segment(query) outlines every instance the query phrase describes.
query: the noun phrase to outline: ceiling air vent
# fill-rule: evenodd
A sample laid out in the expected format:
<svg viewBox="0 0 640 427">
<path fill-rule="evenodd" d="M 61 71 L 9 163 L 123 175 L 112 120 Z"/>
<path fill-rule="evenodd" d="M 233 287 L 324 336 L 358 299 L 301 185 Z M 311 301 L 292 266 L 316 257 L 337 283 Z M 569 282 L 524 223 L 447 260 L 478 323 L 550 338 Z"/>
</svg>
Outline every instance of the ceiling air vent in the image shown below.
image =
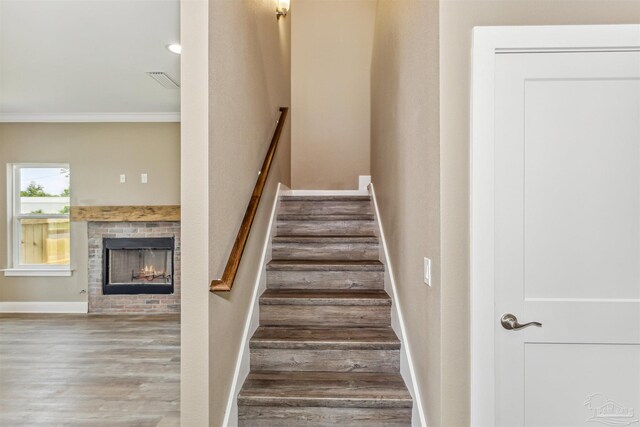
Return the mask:
<svg viewBox="0 0 640 427">
<path fill-rule="evenodd" d="M 173 80 L 170 76 L 163 72 L 147 72 L 147 74 L 165 88 L 168 89 L 179 89 L 180 85 Z"/>
</svg>

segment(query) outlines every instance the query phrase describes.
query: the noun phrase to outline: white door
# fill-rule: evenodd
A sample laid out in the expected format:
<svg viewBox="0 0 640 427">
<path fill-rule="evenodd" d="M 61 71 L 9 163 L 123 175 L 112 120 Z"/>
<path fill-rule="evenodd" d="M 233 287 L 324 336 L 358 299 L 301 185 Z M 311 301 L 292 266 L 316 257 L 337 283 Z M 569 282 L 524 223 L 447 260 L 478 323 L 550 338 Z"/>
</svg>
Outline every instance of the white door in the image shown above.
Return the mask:
<svg viewBox="0 0 640 427">
<path fill-rule="evenodd" d="M 510 427 L 640 425 L 640 51 L 600 51 L 560 52 L 504 53 L 495 55 L 494 216 L 495 421 L 498 426 Z M 538 321 L 542 325 L 511 329 L 515 324 L 513 317 L 500 320 L 506 314 L 513 314 L 521 324 Z"/>
</svg>

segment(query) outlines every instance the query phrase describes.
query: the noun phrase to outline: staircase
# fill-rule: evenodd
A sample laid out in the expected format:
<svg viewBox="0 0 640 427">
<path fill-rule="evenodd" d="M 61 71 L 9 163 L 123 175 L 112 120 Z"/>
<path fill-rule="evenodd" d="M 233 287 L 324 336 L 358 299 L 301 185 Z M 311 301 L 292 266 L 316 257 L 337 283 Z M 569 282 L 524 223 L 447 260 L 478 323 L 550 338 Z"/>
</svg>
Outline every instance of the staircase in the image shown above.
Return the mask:
<svg viewBox="0 0 640 427">
<path fill-rule="evenodd" d="M 384 290 L 384 266 L 379 260 L 379 245 L 369 196 L 282 196 L 277 219 L 277 232 L 272 243 L 272 260 L 267 266 L 267 289 L 259 300 L 260 326 L 250 341 L 250 372 L 238 397 L 239 426 L 386 426 L 411 426 L 412 400 L 400 375 L 400 342 L 390 326 L 391 300 Z"/>
</svg>

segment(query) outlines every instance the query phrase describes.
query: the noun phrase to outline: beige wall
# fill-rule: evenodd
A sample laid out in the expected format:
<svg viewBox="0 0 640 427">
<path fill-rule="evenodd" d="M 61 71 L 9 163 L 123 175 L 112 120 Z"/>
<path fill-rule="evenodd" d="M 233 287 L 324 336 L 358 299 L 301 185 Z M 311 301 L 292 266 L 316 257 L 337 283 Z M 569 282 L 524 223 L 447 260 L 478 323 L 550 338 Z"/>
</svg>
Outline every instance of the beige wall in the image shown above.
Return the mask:
<svg viewBox="0 0 640 427">
<path fill-rule="evenodd" d="M 3 169 L 0 175 L 0 199 L 3 207 L 0 211 L 0 223 L 6 224 L 6 175 L 4 167 L 9 163 L 69 163 L 71 168 L 71 205 L 174 205 L 180 202 L 179 170 L 180 166 L 180 125 L 175 123 L 97 123 L 89 124 L 65 123 L 53 124 L 21 123 L 9 124 L 0 124 L 0 163 Z M 0 274 L 0 301 L 86 301 L 86 294 L 80 292 L 87 289 L 87 236 L 86 223 L 72 223 L 72 266 L 75 270 L 72 277 L 6 277 Z M 0 231 L 0 258 L 2 267 L 7 263 L 7 227 L 1 226 Z M 140 173 L 148 173 L 149 184 L 140 184 Z M 123 173 L 127 175 L 127 184 L 120 184 L 118 176 Z"/>
<path fill-rule="evenodd" d="M 372 137 L 371 156 L 372 178 L 380 200 L 382 217 L 396 274 L 400 300 L 406 315 L 409 340 L 430 426 L 463 426 L 469 424 L 469 183 L 469 122 L 471 29 L 478 25 L 599 24 L 640 22 L 640 1 L 535 1 L 531 0 L 485 1 L 441 0 L 439 14 L 437 1 L 399 1 L 379 0 L 372 67 Z M 420 279 L 422 255 L 435 259 L 436 280 L 432 289 L 425 288 Z M 440 112 L 440 143 L 438 139 L 438 101 Z M 437 86 L 439 73 L 440 84 L 439 97 Z"/>
<path fill-rule="evenodd" d="M 383 221 L 390 248 L 390 257 L 395 267 L 400 301 L 405 315 L 418 381 L 430 426 L 464 426 L 469 424 L 469 276 L 468 265 L 469 237 L 468 135 L 471 28 L 476 25 L 640 22 L 640 1 L 538 1 L 379 0 L 371 72 L 371 171 L 379 198 Z M 276 108 L 288 100 L 289 27 L 303 1 L 294 2 L 290 16 L 275 24 L 271 0 L 214 1 L 209 10 L 210 100 L 209 147 L 199 149 L 208 158 L 210 222 L 201 228 L 210 227 L 210 265 L 201 262 L 198 268 L 208 267 L 210 278 L 220 275 L 256 176 L 245 175 L 246 170 L 257 171 L 273 125 Z M 250 289 L 258 269 L 257 261 L 266 226 L 269 203 L 262 204 L 233 293 L 209 296 L 209 324 L 193 322 L 191 328 L 209 328 L 209 415 L 200 407 L 212 426 L 221 425 L 250 298 Z M 298 183 L 297 171 L 307 172 L 325 160 L 317 150 L 298 150 L 297 139 L 292 150 L 293 185 L 326 188 L 337 184 Z M 287 132 L 264 197 L 271 200 L 277 181 L 288 182 L 289 172 Z M 428 289 L 422 282 L 422 255 L 434 259 L 434 286 Z M 346 168 L 342 163 L 330 163 L 333 175 Z M 292 122 L 300 120 L 294 100 Z M 344 179 L 350 183 L 362 171 Z"/>
<path fill-rule="evenodd" d="M 440 292 L 439 140 L 438 33 L 438 3 L 419 0 L 396 1 L 380 0 L 378 5 L 371 76 L 371 127 L 372 131 L 371 150 L 372 179 L 381 211 L 381 219 L 388 242 L 389 255 L 394 270 L 399 302 L 405 318 L 409 345 L 415 366 L 417 381 L 429 426 L 440 426 L 440 384 L 441 380 L 440 327 Z M 427 287 L 422 280 L 423 260 L 425 256 L 433 260 L 433 287 Z"/>
<path fill-rule="evenodd" d="M 443 363 L 442 416 L 442 425 L 459 427 L 469 424 L 469 175 L 469 109 L 471 65 L 470 61 L 471 31 L 474 26 L 489 25 L 540 25 L 640 23 L 640 1 L 634 1 L 535 0 L 479 1 L 442 0 L 440 8 L 440 58 L 441 170 L 442 308 L 442 359 Z"/>
<path fill-rule="evenodd" d="M 353 189 L 358 187 L 358 175 L 370 175 L 370 70 L 376 0 L 294 0 L 291 10 L 292 42 L 291 86 L 292 90 L 292 183 L 294 188 L 315 189 Z"/>
<path fill-rule="evenodd" d="M 210 2 L 209 15 L 209 197 L 210 278 L 220 277 L 237 232 L 274 130 L 279 106 L 290 105 L 290 16 L 276 21 L 273 0 L 246 0 L 238 1 L 219 0 Z M 278 182 L 290 184 L 290 120 L 288 120 L 267 184 L 235 282 L 232 292 L 225 294 L 213 294 L 209 296 L 210 390 L 210 415 L 209 424 L 216 427 L 222 424 L 256 277 L 261 268 L 259 261 L 266 234 L 271 205 Z"/>
<path fill-rule="evenodd" d="M 209 268 L 209 155 L 209 94 L 208 90 L 209 72 L 209 50 L 208 39 L 209 29 L 209 0 L 189 0 L 180 2 L 181 42 L 183 49 L 181 56 L 181 177 L 181 251 L 181 361 L 180 414 L 182 426 L 207 426 L 209 422 L 209 297 L 208 284 L 211 279 Z"/>
</svg>

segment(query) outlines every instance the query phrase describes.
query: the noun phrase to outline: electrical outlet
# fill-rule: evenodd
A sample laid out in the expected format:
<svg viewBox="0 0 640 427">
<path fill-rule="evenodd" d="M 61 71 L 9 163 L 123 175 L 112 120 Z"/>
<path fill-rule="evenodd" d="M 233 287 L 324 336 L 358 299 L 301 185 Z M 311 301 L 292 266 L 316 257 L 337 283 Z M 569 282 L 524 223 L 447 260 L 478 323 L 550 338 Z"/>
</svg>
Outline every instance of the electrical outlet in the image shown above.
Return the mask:
<svg viewBox="0 0 640 427">
<path fill-rule="evenodd" d="M 425 283 L 429 286 L 431 286 L 431 261 L 430 259 L 425 257 L 424 260 L 424 275 L 423 279 Z"/>
<path fill-rule="evenodd" d="M 120 177 L 120 183 L 122 184 L 126 183 L 126 176 L 125 174 L 121 174 Z"/>
<path fill-rule="evenodd" d="M 148 183 L 148 175 L 146 173 L 142 173 L 141 176 L 141 183 L 145 184 Z"/>
</svg>

